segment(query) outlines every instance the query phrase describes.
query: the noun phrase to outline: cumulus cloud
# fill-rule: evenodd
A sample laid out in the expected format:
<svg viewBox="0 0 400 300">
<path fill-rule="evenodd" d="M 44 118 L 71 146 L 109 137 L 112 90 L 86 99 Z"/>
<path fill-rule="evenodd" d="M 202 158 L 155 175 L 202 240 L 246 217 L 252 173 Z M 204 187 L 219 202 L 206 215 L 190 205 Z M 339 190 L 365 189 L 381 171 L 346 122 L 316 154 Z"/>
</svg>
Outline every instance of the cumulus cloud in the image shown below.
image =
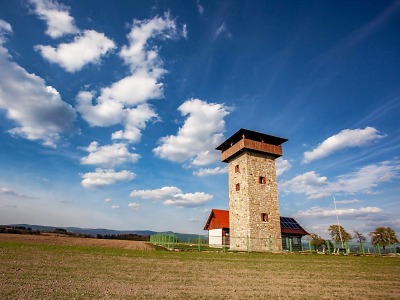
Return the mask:
<svg viewBox="0 0 400 300">
<path fill-rule="evenodd" d="M 173 198 L 165 200 L 163 204 L 168 205 L 180 207 L 195 207 L 203 204 L 212 200 L 214 196 L 201 192 L 195 192 L 197 193 L 192 193 L 180 194 L 174 195 Z"/>
<path fill-rule="evenodd" d="M 196 171 L 193 172 L 193 176 L 194 175 L 201 177 L 213 175 L 216 175 L 228 173 L 228 167 L 220 168 L 222 167 L 217 167 L 213 168 L 201 168 L 200 170 Z"/>
<path fill-rule="evenodd" d="M 1 45 L 3 41 L 0 37 L 0 68 L 1 72 L 0 89 L 0 108 L 6 111 L 7 118 L 14 121 L 17 126 L 9 131 L 13 135 L 22 137 L 31 140 L 41 140 L 45 146 L 56 147 L 56 143 L 60 138 L 62 133 L 66 133 L 70 134 L 77 131 L 73 123 L 76 117 L 76 113 L 72 106 L 62 101 L 61 97 L 57 90 L 50 86 L 47 86 L 44 80 L 40 77 L 28 72 L 23 68 L 14 62 L 13 62 L 6 48 Z M 3 25 L 6 29 L 9 26 Z"/>
<path fill-rule="evenodd" d="M 127 170 L 123 170 L 117 173 L 114 169 L 105 169 L 97 168 L 95 172 L 91 172 L 80 175 L 83 179 L 81 183 L 82 186 L 90 189 L 99 188 L 114 184 L 121 181 L 128 181 L 133 180 L 137 175 Z"/>
<path fill-rule="evenodd" d="M 183 116 L 188 116 L 185 122 L 176 135 L 165 136 L 160 139 L 160 145 L 153 150 L 154 154 L 160 157 L 171 161 L 182 162 L 190 160 L 190 163 L 197 166 L 206 165 L 219 160 L 220 154 L 214 149 L 222 142 L 225 125 L 224 117 L 229 114 L 229 109 L 222 104 L 212 103 L 208 103 L 199 99 L 190 99 L 185 102 L 178 108 Z"/>
<path fill-rule="evenodd" d="M 167 186 L 159 189 L 151 190 L 135 190 L 130 193 L 130 197 L 135 198 L 133 197 L 138 197 L 144 199 L 161 200 L 166 199 L 172 197 L 177 194 L 182 193 L 182 190 L 176 187 L 172 186 Z"/>
<path fill-rule="evenodd" d="M 334 181 L 329 181 L 327 177 L 319 175 L 314 171 L 309 172 L 299 175 L 288 181 L 280 182 L 280 186 L 283 192 L 290 193 L 305 194 L 310 199 L 316 199 L 338 194 L 344 195 L 365 194 L 369 194 L 376 193 L 375 189 L 382 183 L 389 182 L 396 178 L 398 178 L 400 169 L 400 163 L 397 161 L 386 161 L 379 163 L 365 166 L 356 171 L 336 177 Z"/>
<path fill-rule="evenodd" d="M 125 163 L 135 163 L 141 157 L 138 154 L 129 152 L 126 144 L 122 143 L 117 143 L 110 145 L 103 146 L 99 146 L 98 142 L 94 141 L 85 149 L 90 154 L 87 156 L 82 158 L 80 163 L 87 165 L 94 165 L 108 168 L 118 166 Z"/>
<path fill-rule="evenodd" d="M 112 205 L 111 208 L 113 209 L 117 209 L 121 207 L 118 205 Z"/>
<path fill-rule="evenodd" d="M 337 209 L 337 210 L 315 206 L 308 210 L 303 211 L 299 211 L 296 215 L 298 217 L 329 217 L 336 216 L 336 214 L 340 216 L 344 216 L 359 217 L 365 216 L 371 214 L 381 213 L 383 210 L 377 207 L 365 207 L 357 208 L 341 209 Z"/>
<path fill-rule="evenodd" d="M 108 38 L 103 33 L 99 33 L 93 30 L 86 30 L 80 35 L 75 37 L 73 42 L 69 43 L 62 43 L 55 48 L 51 46 L 38 45 L 35 48 L 45 59 L 52 63 L 55 63 L 59 65 L 67 71 L 72 73 L 81 70 L 83 66 L 89 63 L 99 63 L 101 57 L 113 50 L 116 46 L 114 42 Z"/>
<path fill-rule="evenodd" d="M 140 204 L 135 202 L 132 202 L 128 204 L 128 206 L 130 209 L 134 209 L 135 210 L 140 208 Z"/>
<path fill-rule="evenodd" d="M 101 89 L 97 98 L 95 98 L 96 93 L 92 91 L 83 91 L 78 94 L 77 101 L 77 110 L 81 113 L 83 118 L 92 126 L 107 126 L 119 124 L 123 124 L 125 128 L 114 133 L 112 139 L 123 139 L 133 142 L 139 142 L 141 135 L 141 131 L 146 127 L 146 123 L 152 120 L 158 120 L 158 114 L 146 103 L 152 99 L 158 99 L 163 97 L 163 84 L 159 81 L 166 72 L 163 66 L 163 62 L 159 55 L 159 48 L 151 43 L 154 39 L 163 40 L 170 39 L 179 36 L 175 21 L 166 13 L 163 17 L 157 17 L 142 21 L 134 20 L 130 31 L 127 37 L 130 44 L 123 46 L 119 54 L 130 70 L 130 75 L 127 76 L 108 86 Z"/>
<path fill-rule="evenodd" d="M 46 22 L 47 26 L 46 34 L 53 38 L 58 38 L 66 34 L 71 34 L 78 33 L 79 31 L 75 24 L 73 17 L 70 16 L 69 12 L 69 8 L 61 4 L 56 1 L 46 0 L 30 0 L 30 2 L 34 7 L 34 13 L 42 20 Z"/>
<path fill-rule="evenodd" d="M 199 206 L 213 199 L 213 196 L 202 192 L 188 193 L 183 193 L 181 189 L 173 186 L 167 186 L 159 189 L 151 190 L 135 190 L 130 193 L 130 196 L 134 198 L 136 197 L 144 199 L 153 200 L 163 201 L 163 205 L 170 205 L 180 207 L 194 207 Z"/>
<path fill-rule="evenodd" d="M 291 169 L 292 166 L 291 165 L 289 161 L 281 157 L 275 160 L 276 168 L 276 176 L 280 176 L 281 175 L 285 172 Z"/>
<path fill-rule="evenodd" d="M 385 137 L 385 135 L 380 135 L 378 130 L 372 127 L 367 127 L 364 129 L 353 129 L 355 130 L 347 129 L 343 130 L 339 133 L 330 137 L 322 142 L 319 146 L 311 151 L 304 152 L 303 163 L 308 163 L 314 160 L 320 159 L 329 155 L 339 150 L 350 147 L 358 147 L 367 145 L 372 142 L 379 139 Z"/>
<path fill-rule="evenodd" d="M 123 140 L 127 140 L 132 142 L 136 142 L 140 141 L 141 137 L 141 130 L 146 127 L 146 122 L 153 120 L 156 121 L 160 119 L 157 114 L 150 105 L 146 104 L 142 104 L 135 108 L 127 109 L 125 111 L 125 119 L 124 117 L 125 128 L 124 130 L 120 130 L 112 134 L 112 139 Z"/>
</svg>

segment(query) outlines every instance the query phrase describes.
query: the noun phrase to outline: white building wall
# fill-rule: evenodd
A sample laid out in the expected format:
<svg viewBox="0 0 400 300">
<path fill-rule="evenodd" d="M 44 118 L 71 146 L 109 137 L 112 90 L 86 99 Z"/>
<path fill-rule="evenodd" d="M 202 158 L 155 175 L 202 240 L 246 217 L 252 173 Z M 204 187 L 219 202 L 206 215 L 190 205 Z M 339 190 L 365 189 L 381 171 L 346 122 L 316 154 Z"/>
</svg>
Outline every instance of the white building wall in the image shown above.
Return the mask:
<svg viewBox="0 0 400 300">
<path fill-rule="evenodd" d="M 222 228 L 218 229 L 213 229 L 209 230 L 209 246 L 212 247 L 222 247 L 223 243 L 222 232 Z"/>
</svg>

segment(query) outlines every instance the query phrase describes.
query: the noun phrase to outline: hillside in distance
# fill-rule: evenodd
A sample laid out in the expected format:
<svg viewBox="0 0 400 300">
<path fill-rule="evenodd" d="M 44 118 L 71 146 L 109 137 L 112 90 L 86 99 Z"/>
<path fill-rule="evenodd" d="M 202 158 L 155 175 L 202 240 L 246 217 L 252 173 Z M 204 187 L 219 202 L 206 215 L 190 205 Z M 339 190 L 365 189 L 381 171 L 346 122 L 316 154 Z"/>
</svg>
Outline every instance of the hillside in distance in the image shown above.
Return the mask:
<svg viewBox="0 0 400 300">
<path fill-rule="evenodd" d="M 148 236 L 160 233 L 162 232 L 158 232 L 147 230 L 115 230 L 100 228 L 91 228 L 69 227 L 58 227 L 41 225 L 21 224 L 8 224 L 6 226 L 31 228 L 32 230 L 45 231 L 53 231 L 56 229 L 64 229 L 68 232 L 82 234 L 86 235 L 90 235 L 96 238 L 99 235 L 104 236 L 109 235 L 117 235 L 134 234 L 144 236 Z M 195 240 L 198 238 L 198 234 L 193 234 L 175 233 L 178 239 L 182 241 Z M 166 231 L 166 233 L 173 233 L 170 231 Z"/>
</svg>

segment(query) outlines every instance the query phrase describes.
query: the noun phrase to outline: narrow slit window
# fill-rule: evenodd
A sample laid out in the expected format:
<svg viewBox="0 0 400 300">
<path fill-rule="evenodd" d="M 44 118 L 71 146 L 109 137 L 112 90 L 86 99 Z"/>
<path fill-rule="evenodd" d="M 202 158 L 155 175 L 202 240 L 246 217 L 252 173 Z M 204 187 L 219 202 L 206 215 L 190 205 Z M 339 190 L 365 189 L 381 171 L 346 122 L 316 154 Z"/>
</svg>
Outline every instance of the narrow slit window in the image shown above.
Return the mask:
<svg viewBox="0 0 400 300">
<path fill-rule="evenodd" d="M 240 183 L 237 183 L 235 187 L 237 192 L 238 191 L 240 190 Z"/>
<path fill-rule="evenodd" d="M 262 213 L 261 216 L 261 221 L 264 222 L 268 222 L 268 214 L 266 213 Z"/>
<path fill-rule="evenodd" d="M 266 177 L 262 176 L 259 176 L 259 183 L 262 184 L 266 184 Z"/>
<path fill-rule="evenodd" d="M 240 171 L 239 165 L 236 165 L 235 168 L 235 173 L 239 173 Z"/>
</svg>

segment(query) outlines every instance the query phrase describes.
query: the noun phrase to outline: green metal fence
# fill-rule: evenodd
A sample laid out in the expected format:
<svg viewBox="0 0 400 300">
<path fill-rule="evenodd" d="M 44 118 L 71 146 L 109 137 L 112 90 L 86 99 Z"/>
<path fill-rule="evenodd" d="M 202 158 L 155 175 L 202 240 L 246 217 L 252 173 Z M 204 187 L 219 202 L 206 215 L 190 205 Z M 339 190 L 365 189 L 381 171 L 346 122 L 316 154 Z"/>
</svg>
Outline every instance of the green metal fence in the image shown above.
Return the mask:
<svg viewBox="0 0 400 300">
<path fill-rule="evenodd" d="M 375 255 L 379 256 L 391 254 L 400 254 L 400 244 L 393 244 L 385 247 L 385 250 L 381 245 L 374 246 L 369 243 L 352 243 L 346 242 L 342 244 L 335 243 L 329 240 L 326 241 L 325 244 L 316 248 L 311 244 L 311 240 L 302 240 L 300 249 L 298 246 L 294 247 L 292 239 L 285 239 L 285 246 L 282 250 L 287 253 L 295 253 L 295 252 L 324 254 L 347 255 L 351 254 L 356 255 Z M 164 232 L 150 236 L 150 243 L 163 247 L 170 250 L 199 251 L 229 251 L 229 238 L 221 237 L 222 241 L 220 246 L 210 247 L 208 237 L 201 235 L 192 235 L 183 237 L 171 232 Z M 242 251 L 251 252 L 251 247 L 252 239 L 248 238 L 245 242 L 246 246 Z M 270 245 L 269 249 L 273 249 L 271 247 L 272 240 L 270 238 L 264 241 L 266 245 Z"/>
</svg>

